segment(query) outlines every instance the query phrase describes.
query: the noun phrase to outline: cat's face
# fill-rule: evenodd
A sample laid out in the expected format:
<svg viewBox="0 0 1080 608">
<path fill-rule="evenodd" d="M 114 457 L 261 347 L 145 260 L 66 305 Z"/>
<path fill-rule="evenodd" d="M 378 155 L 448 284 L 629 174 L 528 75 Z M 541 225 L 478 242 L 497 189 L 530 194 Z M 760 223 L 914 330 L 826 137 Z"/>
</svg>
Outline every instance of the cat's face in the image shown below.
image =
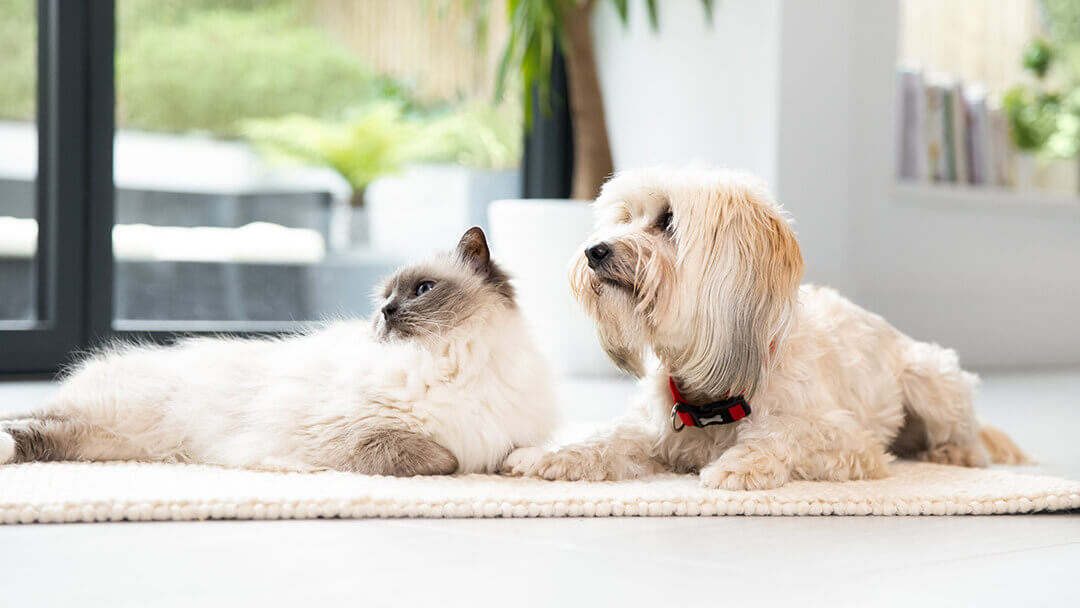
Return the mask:
<svg viewBox="0 0 1080 608">
<path fill-rule="evenodd" d="M 491 261 L 488 247 L 482 230 L 475 226 L 465 233 L 454 252 L 431 261 L 405 267 L 389 278 L 375 294 L 376 311 L 372 320 L 375 335 L 381 341 L 404 339 L 416 339 L 429 343 L 437 342 L 460 327 L 482 324 L 495 312 L 515 307 L 513 289 L 506 274 Z"/>
</svg>

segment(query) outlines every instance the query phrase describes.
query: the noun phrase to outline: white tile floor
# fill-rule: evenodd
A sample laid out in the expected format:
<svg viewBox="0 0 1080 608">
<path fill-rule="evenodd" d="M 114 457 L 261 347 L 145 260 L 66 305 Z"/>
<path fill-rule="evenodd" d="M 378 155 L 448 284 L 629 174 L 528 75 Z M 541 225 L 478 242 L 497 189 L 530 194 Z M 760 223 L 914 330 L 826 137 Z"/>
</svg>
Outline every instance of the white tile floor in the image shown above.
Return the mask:
<svg viewBox="0 0 1080 608">
<path fill-rule="evenodd" d="M 314 606 L 335 600 L 363 606 L 462 605 L 710 605 L 882 606 L 942 605 L 959 606 L 1032 605 L 1080 606 L 1080 513 L 1056 515 L 934 518 L 792 518 L 337 521 L 99 524 L 0 527 L 0 606 L 300 605 Z M 984 419 L 1005 428 L 1041 462 L 1024 470 L 1080 479 L 1080 373 L 988 375 L 978 405 Z M 633 388 L 624 382 L 564 382 L 568 420 L 580 427 L 617 414 Z M 53 388 L 49 383 L 0 383 L 0 411 L 23 409 L 40 401 Z"/>
</svg>

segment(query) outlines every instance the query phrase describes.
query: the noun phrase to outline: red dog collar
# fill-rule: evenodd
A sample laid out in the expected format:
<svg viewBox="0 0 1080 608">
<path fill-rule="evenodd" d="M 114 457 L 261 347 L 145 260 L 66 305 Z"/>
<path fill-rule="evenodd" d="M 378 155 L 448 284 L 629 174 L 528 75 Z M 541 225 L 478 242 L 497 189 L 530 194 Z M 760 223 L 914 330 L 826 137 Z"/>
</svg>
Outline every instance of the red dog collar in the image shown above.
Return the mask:
<svg viewBox="0 0 1080 608">
<path fill-rule="evenodd" d="M 669 376 L 669 384 L 674 402 L 671 412 L 671 422 L 673 430 L 677 432 L 686 427 L 704 427 L 710 425 L 730 424 L 750 415 L 751 411 L 749 404 L 742 395 L 731 397 L 726 397 L 722 400 L 704 405 L 695 405 L 687 403 L 682 397 L 676 386 L 674 379 Z M 677 419 L 681 422 L 682 426 L 676 424 Z"/>
</svg>

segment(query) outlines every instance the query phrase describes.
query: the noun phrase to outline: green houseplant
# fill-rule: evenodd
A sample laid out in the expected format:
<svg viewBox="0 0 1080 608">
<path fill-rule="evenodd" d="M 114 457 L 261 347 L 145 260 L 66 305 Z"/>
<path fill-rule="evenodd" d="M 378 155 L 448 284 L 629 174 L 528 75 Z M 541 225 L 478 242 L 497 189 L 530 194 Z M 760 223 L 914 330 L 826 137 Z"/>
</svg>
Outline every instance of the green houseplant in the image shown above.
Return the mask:
<svg viewBox="0 0 1080 608">
<path fill-rule="evenodd" d="M 351 205 L 358 208 L 363 206 L 365 190 L 372 181 L 380 176 L 399 172 L 404 163 L 417 153 L 417 138 L 421 131 L 418 124 L 404 116 L 401 105 L 393 102 L 377 102 L 351 112 L 342 121 L 330 121 L 296 114 L 274 119 L 244 121 L 241 125 L 241 132 L 270 160 L 331 168 L 347 181 L 353 192 Z"/>
<path fill-rule="evenodd" d="M 569 95 L 569 106 L 573 128 L 574 165 L 571 199 L 594 199 L 603 181 L 614 171 L 604 114 L 604 107 L 597 70 L 590 19 L 598 0 L 508 0 L 509 36 L 499 64 L 496 89 L 499 94 L 505 91 L 513 75 L 523 89 L 523 99 L 530 100 L 534 85 L 538 92 L 542 110 L 550 106 L 550 78 L 553 55 L 557 49 L 565 55 Z M 653 29 L 659 28 L 658 0 L 642 0 Z M 629 0 L 610 0 L 623 24 L 629 21 Z M 711 24 L 714 0 L 701 0 L 705 17 Z M 530 104 L 526 101 L 526 123 L 531 117 Z"/>
<path fill-rule="evenodd" d="M 368 241 L 367 213 L 363 207 L 368 186 L 378 177 L 398 172 L 415 153 L 419 129 L 417 124 L 404 116 L 401 104 L 394 102 L 376 102 L 350 112 L 340 121 L 324 120 L 302 115 L 290 115 L 273 119 L 244 121 L 240 125 L 240 130 L 269 161 L 329 168 L 340 176 L 349 184 L 352 194 L 347 206 L 335 205 L 331 223 L 331 241 L 336 249 L 346 249 Z"/>
<path fill-rule="evenodd" d="M 407 251 L 425 247 L 401 232 L 411 226 L 415 232 L 431 229 L 456 233 L 474 224 L 486 224 L 486 202 L 515 194 L 519 188 L 519 175 L 511 169 L 517 165 L 521 152 L 520 118 L 514 108 L 480 103 L 468 103 L 421 112 L 407 112 L 401 103 L 383 100 L 349 111 L 343 120 L 323 120 L 301 115 L 242 122 L 242 133 L 270 160 L 330 168 L 342 177 L 352 188 L 349 243 L 368 241 L 358 218 L 369 218 L 372 226 L 371 245 L 386 251 Z M 404 216 L 416 213 L 432 217 L 447 214 L 441 221 L 418 224 Z M 466 208 L 455 216 L 453 211 L 428 207 L 439 202 L 447 207 Z M 422 240 L 437 243 L 439 233 Z M 380 188 L 370 188 L 378 179 Z M 452 230 L 441 224 L 456 224 Z"/>
<path fill-rule="evenodd" d="M 1080 90 L 1074 86 L 1065 94 L 1051 88 L 1049 75 L 1061 56 L 1055 45 L 1041 38 L 1036 38 L 1025 47 L 1021 60 L 1025 70 L 1034 76 L 1035 84 L 1012 87 L 1002 96 L 1002 106 L 1009 124 L 1010 139 L 1017 152 L 1014 185 L 1020 190 L 1033 189 L 1071 194 L 1077 194 L 1079 178 L 1077 159 L 1080 148 Z"/>
</svg>

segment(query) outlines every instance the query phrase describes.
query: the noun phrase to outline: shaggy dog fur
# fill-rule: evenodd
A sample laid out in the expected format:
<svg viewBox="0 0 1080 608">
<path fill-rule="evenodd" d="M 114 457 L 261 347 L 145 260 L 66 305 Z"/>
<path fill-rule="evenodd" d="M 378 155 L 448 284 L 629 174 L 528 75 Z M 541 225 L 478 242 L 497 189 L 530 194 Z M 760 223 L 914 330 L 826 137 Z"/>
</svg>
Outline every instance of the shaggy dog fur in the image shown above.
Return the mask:
<svg viewBox="0 0 1080 608">
<path fill-rule="evenodd" d="M 571 287 L 597 326 L 603 347 L 619 367 L 642 378 L 639 406 L 621 423 L 589 441 L 550 452 L 530 447 L 513 452 L 503 467 L 507 473 L 570 480 L 610 480 L 631 478 L 662 471 L 699 472 L 702 486 L 735 490 L 773 489 L 793 479 L 840 480 L 883 478 L 894 455 L 962 466 L 986 466 L 989 460 L 1018 463 L 1026 457 L 1001 431 L 980 428 L 971 407 L 978 378 L 960 368 L 954 350 L 916 341 L 826 287 L 800 286 L 804 266 L 798 243 L 783 212 L 756 178 L 729 170 L 657 169 L 620 173 L 605 185 L 595 205 L 598 229 L 584 249 L 602 244 L 608 253 L 590 265 L 585 252 L 572 262 Z M 729 394 L 743 394 L 752 405 L 752 415 L 734 424 L 673 430 L 670 376 L 689 403 L 708 403 Z M 644 354 L 650 348 L 660 364 L 645 376 Z"/>
</svg>

